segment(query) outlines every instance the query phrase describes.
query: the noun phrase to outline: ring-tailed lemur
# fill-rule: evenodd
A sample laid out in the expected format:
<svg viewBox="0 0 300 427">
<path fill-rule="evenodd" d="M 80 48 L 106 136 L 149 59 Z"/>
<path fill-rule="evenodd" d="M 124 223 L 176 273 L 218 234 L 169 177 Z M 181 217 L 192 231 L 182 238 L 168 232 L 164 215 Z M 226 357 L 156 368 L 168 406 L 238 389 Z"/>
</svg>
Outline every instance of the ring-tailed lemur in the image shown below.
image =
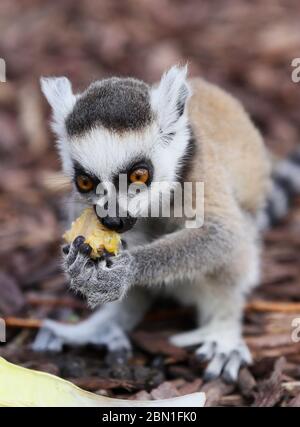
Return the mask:
<svg viewBox="0 0 300 427">
<path fill-rule="evenodd" d="M 201 79 L 186 80 L 186 68 L 172 67 L 162 78 L 159 84 L 153 87 L 132 78 L 110 78 L 93 83 L 82 94 L 74 95 L 68 78 L 42 78 L 42 89 L 53 110 L 53 128 L 58 138 L 58 146 L 65 173 L 73 179 L 75 200 L 81 199 L 81 207 L 95 203 L 95 185 L 100 182 L 114 182 L 119 173 L 140 174 L 148 186 L 146 191 L 151 192 L 156 181 L 171 182 L 177 181 L 204 182 L 204 225 L 199 228 L 186 228 L 184 218 L 139 218 L 136 223 L 129 218 L 106 218 L 106 226 L 122 231 L 128 248 L 112 259 L 109 264 L 89 261 L 89 249 L 80 236 L 64 252 L 64 268 L 69 277 L 72 288 L 83 293 L 92 306 L 107 303 L 86 320 L 76 325 L 63 325 L 50 320 L 46 321 L 34 344 L 35 349 L 59 350 L 64 343 L 79 345 L 90 343 L 106 344 L 110 351 L 129 350 L 130 346 L 126 333 L 135 327 L 151 304 L 152 297 L 161 291 L 168 293 L 184 304 L 197 306 L 198 328 L 170 337 L 172 343 L 178 346 L 198 346 L 196 353 L 199 359 L 209 361 L 206 371 L 206 379 L 221 375 L 228 380 L 236 380 L 241 364 L 251 363 L 251 355 L 242 337 L 241 322 L 245 297 L 260 280 L 260 229 L 270 216 L 275 219 L 284 213 L 286 188 L 299 190 L 299 169 L 289 161 L 279 164 L 276 170 L 275 188 L 267 203 L 271 180 L 270 160 L 261 136 L 238 101 L 217 87 Z M 74 203 L 70 220 L 79 215 L 78 204 Z M 298 173 L 298 180 L 294 178 L 294 172 Z"/>
</svg>

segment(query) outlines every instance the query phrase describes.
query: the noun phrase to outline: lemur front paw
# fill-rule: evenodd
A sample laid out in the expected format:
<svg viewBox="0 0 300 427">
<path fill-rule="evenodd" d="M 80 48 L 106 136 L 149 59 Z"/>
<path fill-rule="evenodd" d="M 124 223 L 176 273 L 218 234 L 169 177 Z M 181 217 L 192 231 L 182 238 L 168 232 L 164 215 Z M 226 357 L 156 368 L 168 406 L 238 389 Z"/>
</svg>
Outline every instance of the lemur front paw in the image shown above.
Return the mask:
<svg viewBox="0 0 300 427">
<path fill-rule="evenodd" d="M 200 361 L 209 361 L 204 374 L 204 380 L 209 381 L 218 377 L 222 376 L 226 382 L 236 382 L 240 368 L 244 365 L 250 365 L 253 361 L 249 350 L 239 333 L 214 326 L 208 326 L 185 333 L 178 334 L 171 337 L 170 341 L 175 345 L 180 347 L 193 346 L 201 343 L 202 345 L 196 350 L 195 354 Z"/>
<path fill-rule="evenodd" d="M 84 238 L 81 235 L 74 240 L 72 244 L 63 248 L 64 260 L 64 268 L 70 279 L 70 284 L 71 288 L 83 294 L 86 298 L 89 306 L 93 308 L 98 305 L 122 299 L 130 287 L 133 283 L 132 257 L 126 250 L 116 257 L 112 257 L 107 260 L 103 259 L 94 261 L 90 257 L 91 249 L 89 245 L 84 243 Z"/>
</svg>

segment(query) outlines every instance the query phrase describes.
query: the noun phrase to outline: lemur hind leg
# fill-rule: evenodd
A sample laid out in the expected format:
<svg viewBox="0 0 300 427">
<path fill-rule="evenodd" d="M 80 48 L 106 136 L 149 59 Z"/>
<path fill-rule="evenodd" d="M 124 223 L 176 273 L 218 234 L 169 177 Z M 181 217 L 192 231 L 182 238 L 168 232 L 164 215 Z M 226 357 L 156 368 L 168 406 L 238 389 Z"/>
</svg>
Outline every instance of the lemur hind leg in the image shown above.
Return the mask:
<svg viewBox="0 0 300 427">
<path fill-rule="evenodd" d="M 123 300 L 119 302 L 113 302 L 104 306 L 96 311 L 87 319 L 75 325 L 69 325 L 60 323 L 49 319 L 45 320 L 34 342 L 33 347 L 34 351 L 60 351 L 65 343 L 72 346 L 82 346 L 88 344 L 102 345 L 106 346 L 109 352 L 115 353 L 124 352 L 130 353 L 131 349 L 131 345 L 127 335 L 141 320 L 151 304 L 151 298 L 147 292 L 143 289 L 133 288 Z"/>
<path fill-rule="evenodd" d="M 200 282 L 176 288 L 177 297 L 187 303 L 196 303 L 199 327 L 194 330 L 172 336 L 171 342 L 180 347 L 201 345 L 196 349 L 196 354 L 199 360 L 209 362 L 204 375 L 206 380 L 211 380 L 221 375 L 228 382 L 236 381 L 241 365 L 251 364 L 252 359 L 248 348 L 242 337 L 242 318 L 245 296 L 259 281 L 259 259 L 257 246 L 253 245 L 235 261 L 224 269 Z"/>
</svg>

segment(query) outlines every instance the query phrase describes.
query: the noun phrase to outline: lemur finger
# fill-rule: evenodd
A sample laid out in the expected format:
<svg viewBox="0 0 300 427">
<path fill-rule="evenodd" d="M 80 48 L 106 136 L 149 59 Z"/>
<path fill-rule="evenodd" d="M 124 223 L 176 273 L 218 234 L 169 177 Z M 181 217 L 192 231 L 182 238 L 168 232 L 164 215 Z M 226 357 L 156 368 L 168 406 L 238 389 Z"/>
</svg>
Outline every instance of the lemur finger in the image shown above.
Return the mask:
<svg viewBox="0 0 300 427">
<path fill-rule="evenodd" d="M 68 255 L 70 250 L 70 246 L 72 245 L 69 244 L 67 244 L 62 247 L 62 251 L 64 255 Z"/>
<path fill-rule="evenodd" d="M 88 244 L 86 243 L 82 243 L 79 247 L 79 251 L 81 254 L 89 256 L 90 255 L 92 251 L 92 247 Z"/>
<path fill-rule="evenodd" d="M 209 360 L 213 357 L 216 347 L 216 343 L 214 342 L 205 342 L 201 347 L 196 350 L 196 356 L 199 361 L 205 361 Z"/>
<path fill-rule="evenodd" d="M 231 383 L 236 382 L 242 361 L 240 353 L 236 350 L 234 350 L 230 355 L 228 360 L 224 368 L 224 370 L 222 376 L 225 381 L 229 383 Z"/>
<path fill-rule="evenodd" d="M 108 267 L 111 267 L 112 263 L 111 258 L 114 257 L 114 254 L 107 252 L 109 251 L 104 250 L 102 256 L 96 261 L 100 264 L 98 265 L 104 265 Z"/>
<path fill-rule="evenodd" d="M 84 254 L 78 253 L 78 254 L 74 263 L 68 268 L 68 272 L 71 277 L 74 278 L 78 277 L 88 260 Z"/>
<path fill-rule="evenodd" d="M 104 328 L 99 330 L 98 334 L 93 336 L 90 342 L 94 344 L 98 344 L 105 345 L 108 349 L 108 350 L 112 352 L 116 352 L 126 350 L 130 351 L 131 347 L 130 341 L 122 329 L 117 324 L 113 323 L 108 325 Z"/>
<path fill-rule="evenodd" d="M 131 350 L 131 345 L 129 340 L 125 333 L 119 328 L 115 328 L 117 329 L 112 329 L 111 334 L 107 342 L 107 346 L 110 352 L 118 352 L 123 350 L 127 350 L 127 351 Z"/>
<path fill-rule="evenodd" d="M 58 337 L 59 336 L 52 335 L 48 343 L 47 347 L 47 351 L 55 352 L 59 352 L 62 351 L 63 346 L 64 342 L 62 338 Z"/>
<path fill-rule="evenodd" d="M 72 243 L 70 247 L 69 252 L 65 259 L 65 263 L 67 267 L 71 266 L 74 262 L 77 256 L 79 248 L 80 245 L 84 243 L 84 239 L 85 240 L 83 236 L 78 236 Z"/>
<path fill-rule="evenodd" d="M 91 253 L 91 249 L 88 244 L 87 246 L 86 244 L 82 244 L 79 248 L 77 255 L 74 262 L 68 267 L 68 272 L 70 276 L 76 278 L 81 273 L 82 273 L 86 266 L 87 267 L 91 267 L 93 266 L 93 262 L 89 257 L 90 251 Z M 88 275 L 89 275 L 89 272 L 83 272 Z"/>
<path fill-rule="evenodd" d="M 32 345 L 32 349 L 35 351 L 40 352 L 49 351 L 58 352 L 62 350 L 63 344 L 63 340 L 54 333 L 48 328 L 44 326 L 42 326 L 42 327 L 39 331 Z"/>
<path fill-rule="evenodd" d="M 243 345 L 239 348 L 239 352 L 241 357 L 242 364 L 247 365 L 252 365 L 253 361 L 252 356 L 247 345 L 243 343 Z"/>
<path fill-rule="evenodd" d="M 31 347 L 34 351 L 39 352 L 45 351 L 48 347 L 48 343 L 49 343 L 53 334 L 49 329 L 42 327 L 38 332 L 38 333 Z"/>
<path fill-rule="evenodd" d="M 216 353 L 211 361 L 208 365 L 205 371 L 204 376 L 204 380 L 206 381 L 210 381 L 219 377 L 223 369 L 225 362 L 226 364 L 227 356 L 223 353 Z"/>
</svg>

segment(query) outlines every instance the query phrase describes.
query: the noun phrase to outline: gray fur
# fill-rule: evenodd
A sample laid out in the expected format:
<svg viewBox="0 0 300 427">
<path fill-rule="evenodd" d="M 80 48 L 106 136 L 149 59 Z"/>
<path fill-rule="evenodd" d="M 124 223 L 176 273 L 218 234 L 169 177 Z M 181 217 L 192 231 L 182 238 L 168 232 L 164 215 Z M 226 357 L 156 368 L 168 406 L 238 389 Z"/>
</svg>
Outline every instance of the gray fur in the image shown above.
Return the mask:
<svg viewBox="0 0 300 427">
<path fill-rule="evenodd" d="M 80 135 L 96 126 L 102 126 L 112 131 L 120 132 L 138 130 L 150 124 L 153 119 L 153 115 L 150 104 L 150 96 L 148 86 L 143 82 L 135 79 L 127 78 L 118 78 L 114 77 L 93 83 L 78 99 L 72 111 L 68 116 L 66 120 L 66 125 L 67 131 L 70 136 Z"/>
<path fill-rule="evenodd" d="M 114 259 L 112 266 L 108 267 L 105 262 L 95 262 L 91 260 L 89 254 L 81 252 L 81 247 L 75 240 L 71 245 L 69 253 L 64 256 L 64 269 L 68 274 L 70 278 L 70 287 L 86 296 L 89 306 L 94 307 L 97 305 L 114 301 L 123 298 L 134 282 L 132 268 L 132 257 L 126 252 Z"/>
<path fill-rule="evenodd" d="M 179 276 L 189 276 L 195 273 L 204 275 L 221 267 L 230 261 L 237 240 L 232 231 L 228 230 L 220 223 L 207 221 L 203 228 L 190 230 L 184 229 L 167 235 L 141 248 L 132 249 L 131 254 L 134 258 L 133 265 L 135 271 L 137 283 L 143 283 L 150 284 L 160 283 L 167 279 L 174 279 Z"/>
</svg>

